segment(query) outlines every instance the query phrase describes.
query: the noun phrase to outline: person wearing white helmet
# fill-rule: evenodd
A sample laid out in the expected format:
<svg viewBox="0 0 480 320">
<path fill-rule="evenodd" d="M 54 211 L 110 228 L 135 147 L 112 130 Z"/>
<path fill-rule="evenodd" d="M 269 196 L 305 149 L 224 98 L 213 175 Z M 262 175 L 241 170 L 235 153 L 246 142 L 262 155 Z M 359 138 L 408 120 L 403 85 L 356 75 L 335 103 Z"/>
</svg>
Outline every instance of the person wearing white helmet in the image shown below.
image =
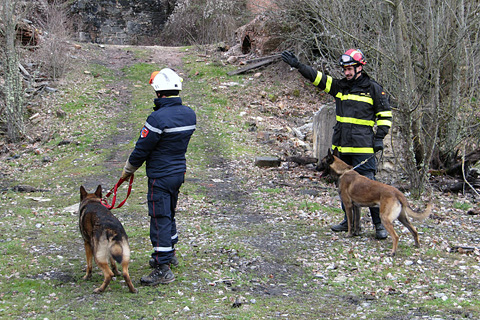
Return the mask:
<svg viewBox="0 0 480 320">
<path fill-rule="evenodd" d="M 339 58 L 338 65 L 343 69 L 344 78 L 336 79 L 299 62 L 296 56 L 291 51 L 284 51 L 281 56 L 284 62 L 297 69 L 306 78 L 319 88 L 335 98 L 337 123 L 335 125 L 332 140 L 332 150 L 338 149 L 341 159 L 350 165 L 354 166 L 356 171 L 367 178 L 375 180 L 376 162 L 374 155 L 377 151 L 383 150 L 383 140 L 392 125 L 392 111 L 386 95 L 382 87 L 367 75 L 364 69 L 367 60 L 360 49 L 348 49 Z M 371 207 L 370 211 L 377 239 L 383 239 L 387 238 L 387 232 L 381 222 L 379 214 L 379 208 Z M 330 227 L 333 232 L 348 231 L 346 215 L 343 221 Z"/>
<path fill-rule="evenodd" d="M 175 212 L 180 187 L 183 183 L 186 170 L 186 160 L 185 156 L 190 139 L 196 128 L 196 113 L 190 108 L 183 105 L 179 94 L 182 89 L 182 78 L 172 69 L 166 68 L 151 74 L 150 83 L 156 93 L 157 97 L 154 101 L 154 110 L 148 117 L 137 141 L 134 149 L 127 160 L 120 178 L 127 179 L 145 162 L 148 181 L 148 192 L 147 196 L 150 221 L 150 239 L 153 247 L 153 251 L 150 261 L 150 266 L 154 268 L 150 274 L 141 278 L 141 283 L 150 286 L 170 283 L 176 279 L 170 267 L 178 264 L 174 247 L 178 240 L 175 216 Z"/>
<path fill-rule="evenodd" d="M 182 91 L 182 83 L 183 79 L 176 73 L 171 69 L 166 68 L 159 71 L 153 72 L 150 79 L 150 83 L 156 92 L 161 92 L 173 90 L 174 91 Z"/>
</svg>

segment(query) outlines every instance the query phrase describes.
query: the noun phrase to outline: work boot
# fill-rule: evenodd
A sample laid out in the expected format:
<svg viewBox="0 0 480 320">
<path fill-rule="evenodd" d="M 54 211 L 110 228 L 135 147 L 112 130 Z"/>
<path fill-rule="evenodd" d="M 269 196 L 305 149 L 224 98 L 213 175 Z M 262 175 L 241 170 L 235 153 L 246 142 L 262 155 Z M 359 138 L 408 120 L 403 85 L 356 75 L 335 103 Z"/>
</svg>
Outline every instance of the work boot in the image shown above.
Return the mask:
<svg viewBox="0 0 480 320">
<path fill-rule="evenodd" d="M 170 265 L 170 267 L 177 267 L 179 264 L 178 260 L 176 256 L 176 254 L 174 254 L 169 263 Z M 149 260 L 149 264 L 151 268 L 155 268 L 157 265 L 157 264 L 154 258 L 152 258 Z"/>
<path fill-rule="evenodd" d="M 334 225 L 331 226 L 331 230 L 335 232 L 344 232 L 348 231 L 348 224 L 347 220 L 344 220 L 338 224 Z"/>
<path fill-rule="evenodd" d="M 154 286 L 160 284 L 167 284 L 172 282 L 176 279 L 168 264 L 160 264 L 155 267 L 151 273 L 147 276 L 143 276 L 140 280 L 141 284 L 148 286 Z"/>
<path fill-rule="evenodd" d="M 375 235 L 376 239 L 386 239 L 388 234 L 386 230 L 382 224 L 381 223 L 377 223 L 376 225 L 375 223 Z"/>
</svg>

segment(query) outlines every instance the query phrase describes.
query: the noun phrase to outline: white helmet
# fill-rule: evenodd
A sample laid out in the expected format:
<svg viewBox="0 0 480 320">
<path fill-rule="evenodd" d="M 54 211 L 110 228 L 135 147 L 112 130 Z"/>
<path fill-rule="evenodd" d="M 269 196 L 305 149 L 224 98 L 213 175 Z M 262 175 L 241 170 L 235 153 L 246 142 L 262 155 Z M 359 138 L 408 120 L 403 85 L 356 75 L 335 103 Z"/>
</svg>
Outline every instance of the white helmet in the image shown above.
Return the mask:
<svg viewBox="0 0 480 320">
<path fill-rule="evenodd" d="M 182 83 L 183 79 L 176 74 L 171 68 L 165 68 L 160 71 L 156 71 L 152 73 L 149 83 L 151 84 L 155 91 L 177 90 L 182 91 Z"/>
</svg>

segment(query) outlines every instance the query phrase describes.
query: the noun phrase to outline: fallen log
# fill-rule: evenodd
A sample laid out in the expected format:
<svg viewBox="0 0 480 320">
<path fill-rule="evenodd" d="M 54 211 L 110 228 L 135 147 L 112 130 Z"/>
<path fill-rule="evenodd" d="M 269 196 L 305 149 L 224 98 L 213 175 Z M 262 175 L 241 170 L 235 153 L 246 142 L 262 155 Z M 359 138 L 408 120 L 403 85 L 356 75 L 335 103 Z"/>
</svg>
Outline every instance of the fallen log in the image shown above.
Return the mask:
<svg viewBox="0 0 480 320">
<path fill-rule="evenodd" d="M 468 184 L 462 181 L 460 181 L 450 185 L 444 186 L 441 190 L 445 192 L 454 192 L 454 193 L 466 191 L 470 189 L 471 189 Z M 475 182 L 471 183 L 470 183 L 472 187 L 476 189 L 480 188 L 480 181 L 476 180 Z"/>
<path fill-rule="evenodd" d="M 480 249 L 476 247 L 458 246 L 453 246 L 450 250 L 450 252 L 467 253 L 471 253 L 475 251 Z"/>
<path fill-rule="evenodd" d="M 460 162 L 457 162 L 446 169 L 446 173 L 451 176 L 462 176 L 462 167 L 465 172 L 468 172 L 470 167 L 474 165 L 478 162 L 480 161 L 480 148 L 479 148 L 465 155 L 464 160 L 464 164 L 462 159 L 460 159 Z"/>
<path fill-rule="evenodd" d="M 37 188 L 32 186 L 26 185 L 17 185 L 12 188 L 12 191 L 17 192 L 23 192 L 27 193 L 38 192 L 50 192 L 50 190 L 46 189 Z"/>
<path fill-rule="evenodd" d="M 228 72 L 227 75 L 234 75 L 241 74 L 246 72 L 269 64 L 280 58 L 280 56 L 274 56 L 267 59 L 259 61 L 260 62 L 254 63 L 252 64 L 243 68 L 238 69 L 233 71 Z"/>
</svg>

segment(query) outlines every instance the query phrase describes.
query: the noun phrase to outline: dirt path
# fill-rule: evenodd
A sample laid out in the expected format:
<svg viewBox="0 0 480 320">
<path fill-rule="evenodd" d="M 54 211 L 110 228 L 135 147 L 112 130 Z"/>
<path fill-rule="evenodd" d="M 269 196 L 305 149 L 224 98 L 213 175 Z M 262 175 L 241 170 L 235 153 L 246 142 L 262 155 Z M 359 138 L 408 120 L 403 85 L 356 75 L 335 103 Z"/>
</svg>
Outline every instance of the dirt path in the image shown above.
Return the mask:
<svg viewBox="0 0 480 320">
<path fill-rule="evenodd" d="M 207 174 L 203 174 L 201 179 L 196 178 L 192 179 L 187 177 L 187 183 L 194 183 L 206 186 L 207 199 L 205 214 L 209 215 L 216 227 L 224 229 L 226 233 L 232 233 L 236 230 L 247 230 L 248 236 L 243 236 L 235 240 L 247 250 L 255 250 L 255 259 L 239 257 L 238 252 L 215 252 L 226 256 L 232 268 L 241 273 L 252 273 L 257 278 L 270 278 L 269 283 L 253 283 L 251 288 L 242 288 L 248 292 L 252 291 L 258 294 L 270 296 L 280 295 L 299 296 L 304 294 L 303 290 L 299 291 L 295 287 L 285 286 L 293 275 L 300 277 L 306 276 L 297 259 L 302 247 L 314 247 L 316 240 L 311 237 L 302 237 L 302 230 L 298 230 L 298 224 L 284 224 L 280 231 L 270 226 L 278 222 L 279 216 L 264 214 L 262 199 L 255 199 L 252 195 L 257 185 L 274 186 L 268 180 L 271 176 L 255 176 L 255 184 L 251 187 L 245 187 L 245 177 L 252 173 L 245 173 L 250 171 L 251 163 L 229 159 L 223 155 L 223 147 L 221 142 L 216 139 L 216 135 L 212 133 L 216 130 L 215 123 L 211 123 L 203 116 L 201 112 L 197 112 L 198 121 L 197 132 L 201 132 L 205 147 L 204 153 L 205 161 L 208 165 Z M 178 48 L 150 47 L 151 55 L 145 62 L 152 62 L 159 66 L 168 66 L 182 72 L 181 57 Z M 125 51 L 122 47 L 115 47 L 107 49 L 106 54 L 99 63 L 109 63 L 114 60 L 113 67 L 118 73 L 118 77 L 122 79 L 122 68 L 138 62 L 129 51 Z M 117 106 L 121 113 L 128 114 L 128 108 L 131 98 L 128 90 L 122 90 L 125 86 L 124 82 L 120 81 L 115 89 L 121 91 Z M 114 160 L 126 158 L 128 155 L 116 153 L 112 148 L 111 162 L 105 164 L 107 169 L 119 171 L 123 165 L 122 161 Z M 123 143 L 135 138 L 120 132 L 100 147 L 109 148 L 112 144 Z M 185 227 L 180 220 L 179 225 L 180 233 Z M 276 180 L 275 184 L 280 184 L 285 181 Z M 118 127 L 125 125 L 120 120 Z M 195 97 L 190 97 L 193 103 Z M 250 234 L 248 230 L 254 230 Z M 211 181 L 222 181 L 215 183 Z"/>
</svg>

